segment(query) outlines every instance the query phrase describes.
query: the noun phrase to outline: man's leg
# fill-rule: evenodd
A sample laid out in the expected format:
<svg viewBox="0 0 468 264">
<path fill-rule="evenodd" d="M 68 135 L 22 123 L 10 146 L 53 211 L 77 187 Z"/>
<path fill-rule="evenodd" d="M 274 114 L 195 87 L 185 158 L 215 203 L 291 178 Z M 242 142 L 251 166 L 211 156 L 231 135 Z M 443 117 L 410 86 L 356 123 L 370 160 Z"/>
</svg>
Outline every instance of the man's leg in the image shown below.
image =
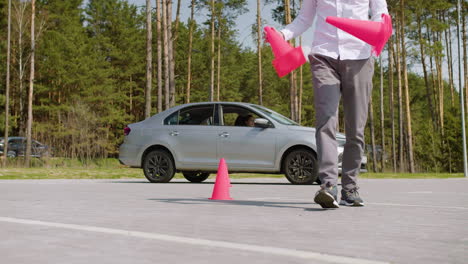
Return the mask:
<svg viewBox="0 0 468 264">
<path fill-rule="evenodd" d="M 319 178 L 322 184 L 321 189 L 316 195 L 314 201 L 325 208 L 338 208 L 338 203 L 336 202 L 337 190 L 336 188 L 338 176 L 338 170 L 337 168 L 338 158 L 336 136 L 335 137 L 337 122 L 337 112 L 340 99 L 340 80 L 337 72 L 338 60 L 323 56 L 311 55 L 309 57 L 313 79 L 315 108 L 316 112 L 316 138 L 319 172 Z"/>
<path fill-rule="evenodd" d="M 364 60 L 346 60 L 340 62 L 340 70 L 341 74 L 344 114 L 345 124 L 346 142 L 344 149 L 342 167 L 342 202 L 339 204 L 344 204 L 347 197 L 350 196 L 348 202 L 353 201 L 351 205 L 364 205 L 356 190 L 358 189 L 357 178 L 359 174 L 364 148 L 364 131 L 367 120 L 369 99 L 372 94 L 372 79 L 374 68 L 374 58 Z M 358 200 L 354 201 L 353 195 Z"/>
</svg>

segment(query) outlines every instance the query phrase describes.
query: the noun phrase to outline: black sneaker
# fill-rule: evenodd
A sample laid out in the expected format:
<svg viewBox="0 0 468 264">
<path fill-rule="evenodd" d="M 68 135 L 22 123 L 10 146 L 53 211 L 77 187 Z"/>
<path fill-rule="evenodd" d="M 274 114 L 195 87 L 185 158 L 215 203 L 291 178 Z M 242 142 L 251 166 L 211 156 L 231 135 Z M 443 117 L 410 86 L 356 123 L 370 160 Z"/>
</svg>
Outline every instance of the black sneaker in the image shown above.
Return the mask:
<svg viewBox="0 0 468 264">
<path fill-rule="evenodd" d="M 323 208 L 339 208 L 339 206 L 337 200 L 337 189 L 336 185 L 331 187 L 322 187 L 316 194 L 314 200 L 315 203 L 319 204 Z"/>
<path fill-rule="evenodd" d="M 343 189 L 341 192 L 341 199 L 339 205 L 350 206 L 364 206 L 364 202 L 363 201 L 360 197 L 358 192 L 357 189 L 350 190 L 348 191 Z"/>
</svg>

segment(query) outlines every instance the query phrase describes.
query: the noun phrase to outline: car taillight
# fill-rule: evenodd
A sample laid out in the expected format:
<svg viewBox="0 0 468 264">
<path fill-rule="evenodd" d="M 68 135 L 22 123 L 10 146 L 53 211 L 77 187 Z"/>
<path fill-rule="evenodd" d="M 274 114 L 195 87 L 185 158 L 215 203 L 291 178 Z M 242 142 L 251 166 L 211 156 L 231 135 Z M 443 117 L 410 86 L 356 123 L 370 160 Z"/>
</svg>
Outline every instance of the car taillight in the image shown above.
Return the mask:
<svg viewBox="0 0 468 264">
<path fill-rule="evenodd" d="M 126 136 L 130 134 L 131 130 L 127 125 L 124 129 L 124 135 Z"/>
</svg>

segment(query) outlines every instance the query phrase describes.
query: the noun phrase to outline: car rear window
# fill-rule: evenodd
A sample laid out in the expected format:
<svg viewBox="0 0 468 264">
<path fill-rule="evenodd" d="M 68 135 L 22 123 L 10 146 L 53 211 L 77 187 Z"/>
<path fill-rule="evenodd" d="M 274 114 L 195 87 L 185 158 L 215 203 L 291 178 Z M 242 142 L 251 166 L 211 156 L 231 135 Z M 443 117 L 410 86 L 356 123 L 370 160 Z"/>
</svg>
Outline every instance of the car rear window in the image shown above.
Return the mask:
<svg viewBox="0 0 468 264">
<path fill-rule="evenodd" d="M 178 123 L 178 119 L 179 111 L 176 111 L 164 120 L 164 125 L 177 125 Z"/>
<path fill-rule="evenodd" d="M 214 105 L 201 105 L 197 106 L 193 106 L 182 109 L 172 114 L 165 119 L 164 124 L 167 125 L 211 125 L 215 124 Z"/>
</svg>

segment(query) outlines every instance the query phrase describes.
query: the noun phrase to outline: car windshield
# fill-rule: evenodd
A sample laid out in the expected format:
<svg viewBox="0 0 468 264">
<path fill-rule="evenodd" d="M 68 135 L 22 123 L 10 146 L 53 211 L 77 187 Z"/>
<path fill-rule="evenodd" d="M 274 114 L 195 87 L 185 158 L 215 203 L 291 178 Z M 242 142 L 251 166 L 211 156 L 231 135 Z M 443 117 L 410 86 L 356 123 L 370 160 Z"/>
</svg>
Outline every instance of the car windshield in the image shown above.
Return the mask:
<svg viewBox="0 0 468 264">
<path fill-rule="evenodd" d="M 298 126 L 299 124 L 292 120 L 274 111 L 267 108 L 256 105 L 249 105 L 259 111 L 263 114 L 273 119 L 279 123 L 285 125 L 291 125 Z"/>
</svg>

